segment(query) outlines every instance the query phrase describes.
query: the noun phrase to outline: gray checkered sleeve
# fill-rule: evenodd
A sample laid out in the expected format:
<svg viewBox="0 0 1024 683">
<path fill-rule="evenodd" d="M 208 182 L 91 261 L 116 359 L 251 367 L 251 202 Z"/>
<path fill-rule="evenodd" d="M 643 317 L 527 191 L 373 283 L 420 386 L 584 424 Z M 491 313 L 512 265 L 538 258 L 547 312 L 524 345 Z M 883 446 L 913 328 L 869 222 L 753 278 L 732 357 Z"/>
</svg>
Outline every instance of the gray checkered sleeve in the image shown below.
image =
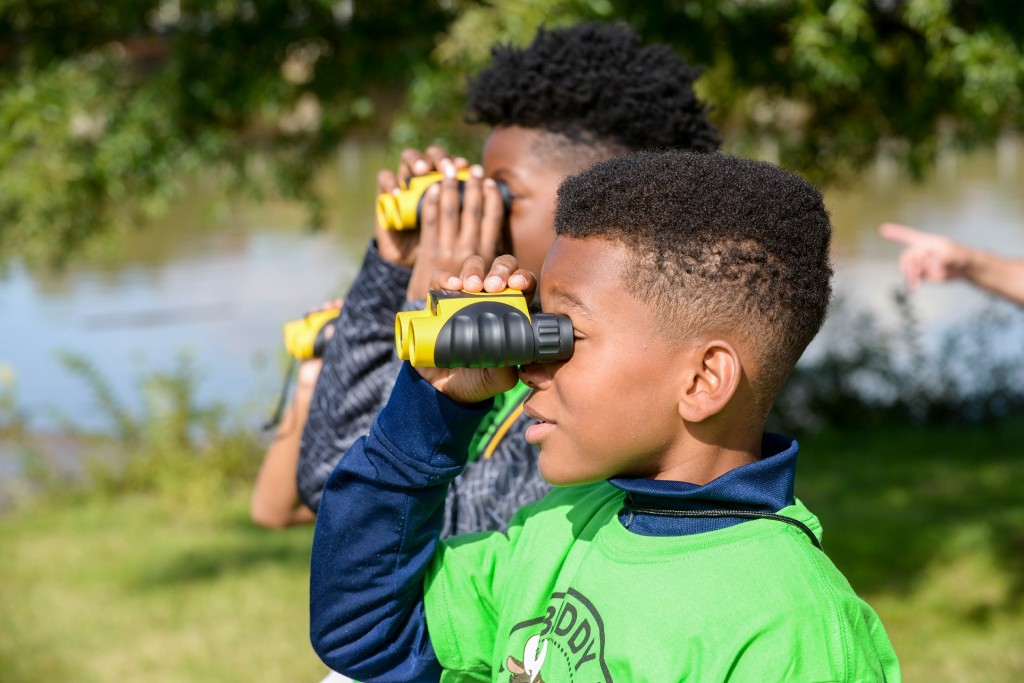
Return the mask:
<svg viewBox="0 0 1024 683">
<path fill-rule="evenodd" d="M 355 440 L 367 433 L 377 413 L 386 402 L 401 365 L 394 351 L 394 321 L 397 311 L 422 309 L 424 303 L 405 301 L 410 271 L 382 260 L 372 243 L 336 322 L 336 330 L 325 350 L 323 366 L 315 390 L 303 436 L 297 475 L 300 498 L 316 511 L 322 488 L 339 460 Z M 536 450 L 522 437 L 529 420 L 521 415 L 489 457 L 469 463 L 463 473 L 452 482 L 446 500 L 442 536 L 505 528 L 509 519 L 522 506 L 542 498 L 551 488 L 539 474 Z"/>
<path fill-rule="evenodd" d="M 341 313 L 335 323 L 335 333 L 328 342 L 323 357 L 323 365 L 314 392 L 302 441 L 297 473 L 297 481 L 301 500 L 316 511 L 322 488 L 340 458 L 357 438 L 367 433 L 376 414 L 386 401 L 401 364 L 394 352 L 394 322 L 396 313 L 403 308 L 410 270 L 385 262 L 371 242 L 361 268 L 350 290 Z"/>
</svg>

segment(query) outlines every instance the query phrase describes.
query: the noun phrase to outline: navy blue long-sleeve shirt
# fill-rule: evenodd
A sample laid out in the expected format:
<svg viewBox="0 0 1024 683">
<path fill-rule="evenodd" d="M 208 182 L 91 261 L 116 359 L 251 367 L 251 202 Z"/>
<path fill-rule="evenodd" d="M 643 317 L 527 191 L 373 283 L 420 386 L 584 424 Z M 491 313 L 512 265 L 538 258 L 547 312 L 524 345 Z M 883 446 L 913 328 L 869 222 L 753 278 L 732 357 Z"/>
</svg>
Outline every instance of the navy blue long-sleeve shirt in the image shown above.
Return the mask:
<svg viewBox="0 0 1024 683">
<path fill-rule="evenodd" d="M 423 600 L 423 578 L 437 546 L 443 520 L 445 494 L 449 483 L 461 472 L 475 428 L 488 411 L 490 402 L 463 407 L 439 393 L 406 363 L 401 370 L 390 399 L 373 424 L 368 435 L 357 441 L 337 466 L 324 488 L 313 545 L 310 595 L 311 639 L 317 653 L 330 668 L 368 683 L 391 681 L 437 681 L 442 673 L 427 632 Z M 610 482 L 628 493 L 633 503 L 640 508 L 743 511 L 773 513 L 793 503 L 797 443 L 785 437 L 765 434 L 762 460 L 736 469 L 703 486 L 681 482 L 620 478 Z M 632 532 L 644 535 L 678 535 L 704 532 L 744 522 L 743 517 L 699 518 L 623 513 L 621 520 Z"/>
</svg>

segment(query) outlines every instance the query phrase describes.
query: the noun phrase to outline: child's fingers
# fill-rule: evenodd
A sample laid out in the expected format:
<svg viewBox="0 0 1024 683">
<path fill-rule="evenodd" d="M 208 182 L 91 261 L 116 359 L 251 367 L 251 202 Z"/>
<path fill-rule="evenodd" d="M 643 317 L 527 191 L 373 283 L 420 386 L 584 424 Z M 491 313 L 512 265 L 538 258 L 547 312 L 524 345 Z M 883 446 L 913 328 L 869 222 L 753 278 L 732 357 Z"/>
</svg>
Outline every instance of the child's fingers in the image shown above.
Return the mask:
<svg viewBox="0 0 1024 683">
<path fill-rule="evenodd" d="M 377 190 L 378 194 L 391 193 L 397 189 L 398 185 L 396 177 L 391 171 L 384 169 L 378 172 L 377 177 Z"/>
<path fill-rule="evenodd" d="M 445 149 L 437 145 L 431 145 L 425 151 L 426 159 L 430 162 L 434 169 L 441 170 L 443 165 L 447 162 L 451 164 L 450 153 Z"/>
<path fill-rule="evenodd" d="M 501 193 L 493 179 L 488 178 L 483 181 L 483 214 L 481 220 L 476 252 L 483 256 L 487 260 L 492 260 L 498 252 L 500 241 L 502 237 L 502 230 L 505 220 L 505 209 Z"/>
<path fill-rule="evenodd" d="M 507 288 L 510 277 L 519 270 L 518 263 L 514 256 L 506 254 L 500 256 L 495 259 L 484 281 L 484 289 L 489 292 L 499 292 Z"/>
<path fill-rule="evenodd" d="M 438 270 L 433 273 L 430 282 L 429 289 L 434 290 L 458 290 L 463 289 L 463 283 L 462 279 L 450 271 L 444 270 Z"/>
<path fill-rule="evenodd" d="M 436 167 L 432 159 L 419 150 L 412 148 L 407 148 L 401 152 L 397 174 L 399 178 L 406 179 L 414 176 L 423 175 L 435 169 Z"/>
<path fill-rule="evenodd" d="M 441 188 L 439 184 L 433 184 L 425 190 L 421 206 L 420 221 L 420 254 L 436 251 L 439 238 L 440 202 Z"/>
<path fill-rule="evenodd" d="M 474 254 L 481 253 L 477 250 L 484 209 L 484 198 L 482 192 L 483 168 L 475 164 L 470 170 L 469 177 L 465 182 L 462 195 L 462 205 L 460 225 L 457 241 L 458 245 L 455 254 Z"/>
<path fill-rule="evenodd" d="M 485 288 L 484 281 L 485 261 L 480 255 L 474 255 L 469 257 L 464 261 L 460 275 L 462 282 L 463 289 L 473 292 L 479 292 Z"/>
<path fill-rule="evenodd" d="M 442 165 L 442 171 L 445 177 L 440 184 L 440 192 L 438 226 L 438 240 L 443 249 L 448 253 L 452 253 L 457 238 L 460 225 L 461 201 L 458 182 L 455 178 L 456 169 L 450 161 L 446 160 Z"/>
<path fill-rule="evenodd" d="M 532 300 L 533 295 L 536 290 L 537 282 L 535 275 L 530 271 L 523 269 L 518 269 L 508 278 L 508 287 L 521 291 L 526 295 L 528 300 Z"/>
</svg>

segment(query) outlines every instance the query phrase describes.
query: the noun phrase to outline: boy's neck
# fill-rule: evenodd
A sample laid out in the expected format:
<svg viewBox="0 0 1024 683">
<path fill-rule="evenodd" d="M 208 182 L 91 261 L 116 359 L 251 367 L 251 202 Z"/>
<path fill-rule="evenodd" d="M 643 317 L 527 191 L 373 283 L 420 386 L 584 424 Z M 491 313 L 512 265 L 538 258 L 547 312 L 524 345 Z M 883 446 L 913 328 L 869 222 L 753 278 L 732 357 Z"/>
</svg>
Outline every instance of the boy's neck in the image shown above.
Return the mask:
<svg viewBox="0 0 1024 683">
<path fill-rule="evenodd" d="M 701 430 L 692 430 L 679 452 L 682 457 L 676 457 L 673 462 L 669 463 L 651 478 L 658 480 L 671 480 L 703 485 L 736 468 L 755 462 L 761 458 L 762 432 L 746 435 L 733 434 L 731 438 L 701 434 Z"/>
</svg>

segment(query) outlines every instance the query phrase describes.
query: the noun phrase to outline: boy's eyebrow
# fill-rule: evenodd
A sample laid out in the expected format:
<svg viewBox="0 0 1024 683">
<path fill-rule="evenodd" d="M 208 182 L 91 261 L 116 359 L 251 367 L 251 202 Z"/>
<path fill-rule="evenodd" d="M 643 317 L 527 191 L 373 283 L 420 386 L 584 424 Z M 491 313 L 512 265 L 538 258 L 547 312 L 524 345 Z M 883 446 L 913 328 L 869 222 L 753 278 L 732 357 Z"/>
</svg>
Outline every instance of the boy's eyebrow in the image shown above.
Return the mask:
<svg viewBox="0 0 1024 683">
<path fill-rule="evenodd" d="M 544 300 L 556 299 L 560 299 L 564 301 L 568 307 L 576 310 L 581 317 L 588 318 L 593 318 L 591 310 L 575 295 L 562 289 L 555 287 L 552 291 L 549 298 Z"/>
<path fill-rule="evenodd" d="M 502 179 L 508 176 L 512 176 L 516 175 L 510 169 L 505 167 L 500 167 L 502 168 L 495 169 L 490 175 L 491 178 L 498 180 Z"/>
</svg>

